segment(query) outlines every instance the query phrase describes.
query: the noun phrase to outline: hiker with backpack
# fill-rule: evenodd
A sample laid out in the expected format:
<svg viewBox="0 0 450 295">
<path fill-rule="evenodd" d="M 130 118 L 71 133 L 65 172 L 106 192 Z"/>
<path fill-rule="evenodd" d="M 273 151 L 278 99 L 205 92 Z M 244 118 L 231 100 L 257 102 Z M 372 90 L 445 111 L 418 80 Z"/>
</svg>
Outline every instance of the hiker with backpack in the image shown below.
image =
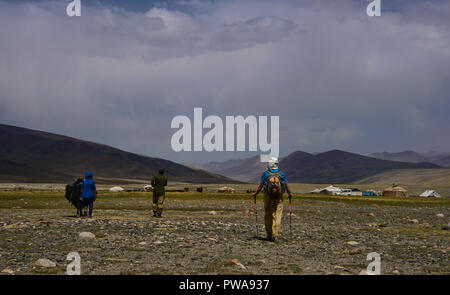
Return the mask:
<svg viewBox="0 0 450 295">
<path fill-rule="evenodd" d="M 96 200 L 97 192 L 95 183 L 93 179 L 93 175 L 91 172 L 87 172 L 85 176 L 85 178 L 83 182 L 82 187 L 81 199 L 84 205 L 84 207 L 88 207 L 89 209 L 89 218 L 92 218 L 93 204 Z"/>
<path fill-rule="evenodd" d="M 167 179 L 165 175 L 164 174 L 164 169 L 159 169 L 158 174 L 152 178 L 151 183 L 151 184 L 153 188 L 153 217 L 157 217 L 160 218 L 162 217 L 163 205 L 165 198 L 165 186 L 167 186 Z"/>
<path fill-rule="evenodd" d="M 283 195 L 286 190 L 291 201 L 292 194 L 288 184 L 286 175 L 278 169 L 279 162 L 277 158 L 272 157 L 268 164 L 268 170 L 262 174 L 260 184 L 253 196 L 256 204 L 256 197 L 260 191 L 264 189 L 264 199 L 265 221 L 265 227 L 267 235 L 267 240 L 274 242 L 278 242 L 279 232 L 281 225 L 283 206 Z"/>
</svg>

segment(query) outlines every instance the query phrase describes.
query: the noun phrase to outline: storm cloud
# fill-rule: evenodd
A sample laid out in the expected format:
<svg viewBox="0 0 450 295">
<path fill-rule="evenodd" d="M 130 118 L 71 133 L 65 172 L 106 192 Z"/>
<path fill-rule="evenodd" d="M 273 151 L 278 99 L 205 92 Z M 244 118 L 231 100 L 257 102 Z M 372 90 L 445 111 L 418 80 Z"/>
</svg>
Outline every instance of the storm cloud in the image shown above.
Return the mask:
<svg viewBox="0 0 450 295">
<path fill-rule="evenodd" d="M 298 150 L 318 152 L 336 148 L 365 154 L 378 151 L 396 151 L 408 149 L 450 151 L 450 3 L 446 1 L 402 1 L 382 9 L 381 17 L 368 17 L 365 11 L 368 1 L 179 1 L 175 7 L 160 2 L 144 10 L 131 10 L 101 2 L 91 5 L 82 1 L 82 16 L 69 18 L 64 11 L 68 1 L 9 1 L 0 3 L 0 122 L 58 133 L 112 145 L 132 152 L 184 162 L 216 160 L 254 155 L 254 153 L 176 153 L 171 150 L 170 139 L 175 130 L 170 128 L 171 119 L 179 114 L 193 117 L 193 107 L 203 107 L 204 116 L 280 115 L 280 149 L 282 155 Z"/>
</svg>

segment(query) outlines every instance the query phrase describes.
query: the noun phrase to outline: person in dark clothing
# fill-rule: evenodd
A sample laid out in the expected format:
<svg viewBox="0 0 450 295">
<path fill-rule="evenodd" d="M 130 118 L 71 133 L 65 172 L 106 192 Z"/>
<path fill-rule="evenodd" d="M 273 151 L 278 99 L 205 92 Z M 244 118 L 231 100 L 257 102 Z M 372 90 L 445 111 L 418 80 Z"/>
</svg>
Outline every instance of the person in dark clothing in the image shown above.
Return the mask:
<svg viewBox="0 0 450 295">
<path fill-rule="evenodd" d="M 95 183 L 93 179 L 93 175 L 91 172 L 87 172 L 84 180 L 82 186 L 82 191 L 81 198 L 85 205 L 89 207 L 89 215 L 90 219 L 92 217 L 93 205 L 96 199 L 97 193 L 96 187 Z"/>
<path fill-rule="evenodd" d="M 151 184 L 153 188 L 153 216 L 161 218 L 162 217 L 163 205 L 165 198 L 165 186 L 167 186 L 167 179 L 165 175 L 164 174 L 164 169 L 159 169 L 158 174 L 159 175 L 154 176 L 151 181 Z"/>
</svg>

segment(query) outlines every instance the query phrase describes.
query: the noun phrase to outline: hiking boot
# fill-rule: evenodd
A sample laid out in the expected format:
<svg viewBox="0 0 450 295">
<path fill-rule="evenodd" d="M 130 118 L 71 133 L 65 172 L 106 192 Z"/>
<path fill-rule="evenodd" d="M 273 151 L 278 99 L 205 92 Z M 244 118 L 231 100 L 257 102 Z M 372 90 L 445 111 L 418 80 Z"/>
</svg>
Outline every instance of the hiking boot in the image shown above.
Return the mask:
<svg viewBox="0 0 450 295">
<path fill-rule="evenodd" d="M 279 239 L 276 237 L 267 237 L 267 240 L 271 242 L 275 242 L 275 243 L 279 242 Z"/>
</svg>

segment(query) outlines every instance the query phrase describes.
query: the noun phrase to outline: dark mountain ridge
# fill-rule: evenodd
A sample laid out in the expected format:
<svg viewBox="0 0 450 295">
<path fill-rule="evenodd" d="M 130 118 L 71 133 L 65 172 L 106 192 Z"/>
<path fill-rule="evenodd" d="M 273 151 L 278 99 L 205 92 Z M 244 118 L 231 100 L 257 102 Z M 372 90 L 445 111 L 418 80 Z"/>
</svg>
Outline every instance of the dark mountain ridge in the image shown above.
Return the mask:
<svg viewBox="0 0 450 295">
<path fill-rule="evenodd" d="M 0 181 L 7 182 L 15 182 L 19 181 L 30 182 L 65 182 L 76 177 L 82 176 L 87 171 L 92 171 L 95 177 L 118 179 L 134 179 L 147 180 L 156 173 L 159 168 L 164 168 L 169 179 L 173 181 L 181 181 L 199 183 L 225 183 L 236 182 L 225 177 L 198 169 L 194 169 L 168 160 L 140 155 L 128 152 L 109 146 L 56 134 L 24 128 L 0 124 L 0 136 L 1 140 L 0 151 Z"/>
<path fill-rule="evenodd" d="M 414 151 L 410 151 L 394 152 L 387 152 L 375 153 L 368 155 L 374 158 L 392 161 L 409 162 L 413 163 L 417 163 L 426 162 L 435 164 L 443 167 L 450 168 L 450 153 L 440 153 L 433 151 L 428 152 L 424 153 L 419 153 Z"/>
<path fill-rule="evenodd" d="M 286 173 L 290 182 L 315 183 L 351 183 L 379 173 L 400 169 L 440 168 L 440 166 L 429 163 L 411 163 L 382 160 L 353 153 L 337 150 L 333 150 L 326 152 L 313 154 L 300 151 L 296 151 L 283 158 L 280 159 L 280 169 Z M 258 182 L 262 172 L 266 170 L 266 163 L 259 162 L 259 156 L 244 159 L 224 162 L 223 167 L 218 162 L 202 164 L 204 169 L 232 178 L 253 182 Z"/>
<path fill-rule="evenodd" d="M 333 150 L 315 155 L 308 154 L 303 152 L 294 152 L 280 162 L 280 168 L 287 174 L 289 181 L 308 183 L 352 183 L 360 179 L 383 172 L 397 169 L 440 168 L 440 166 L 429 163 L 414 163 L 396 162 L 377 159 L 353 153 L 337 150 Z"/>
</svg>

